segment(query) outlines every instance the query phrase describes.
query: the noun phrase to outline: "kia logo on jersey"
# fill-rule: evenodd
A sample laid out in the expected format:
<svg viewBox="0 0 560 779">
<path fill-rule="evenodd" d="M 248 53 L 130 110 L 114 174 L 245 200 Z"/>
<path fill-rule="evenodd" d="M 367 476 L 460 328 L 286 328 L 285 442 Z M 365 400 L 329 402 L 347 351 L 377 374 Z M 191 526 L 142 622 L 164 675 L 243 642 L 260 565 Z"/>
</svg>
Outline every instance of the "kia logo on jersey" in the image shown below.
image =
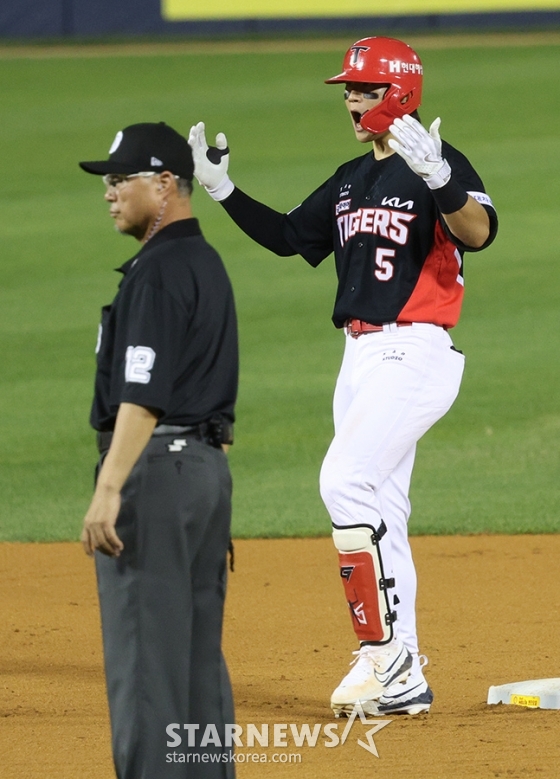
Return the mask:
<svg viewBox="0 0 560 779">
<path fill-rule="evenodd" d="M 382 200 L 381 205 L 388 205 L 394 208 L 405 208 L 410 211 L 414 206 L 414 201 L 410 200 L 405 201 L 401 203 L 399 197 L 387 197 L 385 196 Z"/>
</svg>

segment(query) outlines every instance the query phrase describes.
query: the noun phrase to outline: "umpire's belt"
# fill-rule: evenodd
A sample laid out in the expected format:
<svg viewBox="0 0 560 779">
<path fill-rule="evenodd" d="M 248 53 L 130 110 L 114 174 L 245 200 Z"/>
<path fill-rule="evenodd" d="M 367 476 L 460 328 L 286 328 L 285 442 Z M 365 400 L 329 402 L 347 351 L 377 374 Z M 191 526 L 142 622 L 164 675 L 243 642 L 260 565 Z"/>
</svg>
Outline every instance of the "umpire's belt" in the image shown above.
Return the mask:
<svg viewBox="0 0 560 779">
<path fill-rule="evenodd" d="M 394 322 L 386 323 L 381 325 L 371 324 L 362 320 L 356 319 L 348 319 L 345 324 L 345 329 L 348 335 L 354 338 L 357 338 L 363 334 L 375 332 L 391 332 L 395 328 L 412 326 L 412 322 Z"/>
<path fill-rule="evenodd" d="M 201 441 L 217 448 L 221 448 L 223 442 L 228 444 L 233 442 L 233 434 L 232 427 L 229 423 L 223 426 L 213 420 L 209 422 L 205 422 L 194 425 L 185 426 L 161 424 L 155 427 L 152 435 L 157 436 L 174 435 L 193 436 Z M 97 432 L 97 446 L 99 453 L 105 453 L 110 447 L 113 435 L 113 431 L 104 431 L 102 432 Z"/>
</svg>

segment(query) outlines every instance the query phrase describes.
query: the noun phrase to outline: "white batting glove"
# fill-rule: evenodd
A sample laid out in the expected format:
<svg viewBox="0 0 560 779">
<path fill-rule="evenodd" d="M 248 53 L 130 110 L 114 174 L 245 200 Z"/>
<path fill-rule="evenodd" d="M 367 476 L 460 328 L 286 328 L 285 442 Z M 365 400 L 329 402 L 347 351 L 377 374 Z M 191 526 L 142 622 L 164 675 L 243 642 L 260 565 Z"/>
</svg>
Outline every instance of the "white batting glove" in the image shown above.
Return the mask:
<svg viewBox="0 0 560 779">
<path fill-rule="evenodd" d="M 204 187 L 213 199 L 217 201 L 224 200 L 233 192 L 234 186 L 227 174 L 229 159 L 229 151 L 226 136 L 220 132 L 216 137 L 216 147 L 209 147 L 205 135 L 205 126 L 202 121 L 190 128 L 188 142 L 192 150 L 194 165 L 194 174 L 200 185 Z"/>
<path fill-rule="evenodd" d="M 389 139 L 388 144 L 396 153 L 400 155 L 414 172 L 425 180 L 430 189 L 438 189 L 447 184 L 451 176 L 451 169 L 447 161 L 442 158 L 442 142 L 439 134 L 440 118 L 436 118 L 430 126 L 429 132 L 423 127 L 421 123 L 408 114 L 401 119 L 397 117 L 389 129 L 395 139 Z"/>
</svg>

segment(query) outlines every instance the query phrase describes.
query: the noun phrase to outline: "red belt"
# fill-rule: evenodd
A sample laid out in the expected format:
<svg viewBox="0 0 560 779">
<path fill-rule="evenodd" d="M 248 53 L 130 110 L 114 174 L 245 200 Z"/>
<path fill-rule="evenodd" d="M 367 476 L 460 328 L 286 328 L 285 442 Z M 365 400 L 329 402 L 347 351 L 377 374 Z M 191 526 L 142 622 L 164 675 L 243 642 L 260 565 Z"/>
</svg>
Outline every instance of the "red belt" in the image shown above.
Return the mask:
<svg viewBox="0 0 560 779">
<path fill-rule="evenodd" d="M 357 319 L 349 319 L 345 324 L 347 334 L 354 338 L 358 338 L 362 334 L 374 332 L 380 332 L 384 330 L 384 325 L 376 325 Z M 385 324 L 393 324 L 399 327 L 411 326 L 413 322 L 394 322 Z"/>
</svg>

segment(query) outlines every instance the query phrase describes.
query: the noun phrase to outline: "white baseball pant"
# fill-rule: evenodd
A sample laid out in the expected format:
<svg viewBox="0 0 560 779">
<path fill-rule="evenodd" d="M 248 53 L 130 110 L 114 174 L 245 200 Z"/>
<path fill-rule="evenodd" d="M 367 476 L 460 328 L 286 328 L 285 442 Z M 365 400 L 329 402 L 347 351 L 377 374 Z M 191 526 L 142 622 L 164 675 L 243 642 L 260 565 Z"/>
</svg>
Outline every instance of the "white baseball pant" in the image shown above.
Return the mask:
<svg viewBox="0 0 560 779">
<path fill-rule="evenodd" d="M 450 408 L 458 393 L 464 367 L 464 356 L 454 349 L 451 338 L 444 328 L 426 323 L 415 323 L 410 326 L 385 325 L 383 331 L 363 334 L 356 338 L 347 335 L 343 360 L 335 391 L 333 406 L 335 435 L 323 463 L 320 479 L 320 492 L 334 526 L 367 525 L 377 530 L 384 521 L 388 532 L 379 543 L 386 577 L 394 577 L 397 617 L 395 628 L 396 635 L 410 651 L 417 664 L 418 650 L 415 609 L 416 593 L 416 574 L 408 537 L 410 506 L 408 495 L 417 442 Z"/>
</svg>

